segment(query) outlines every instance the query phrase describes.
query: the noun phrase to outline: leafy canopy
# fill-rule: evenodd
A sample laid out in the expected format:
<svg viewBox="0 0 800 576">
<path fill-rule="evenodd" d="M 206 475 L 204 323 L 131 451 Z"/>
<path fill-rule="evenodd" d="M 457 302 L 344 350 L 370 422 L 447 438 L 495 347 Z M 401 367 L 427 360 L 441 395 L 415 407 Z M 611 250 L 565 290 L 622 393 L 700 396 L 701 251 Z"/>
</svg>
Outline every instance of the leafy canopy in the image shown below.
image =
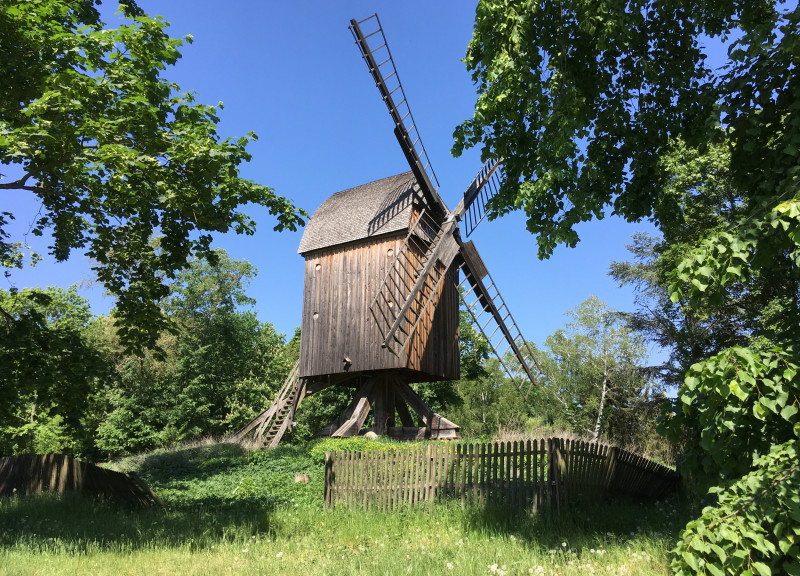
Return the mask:
<svg viewBox="0 0 800 576">
<path fill-rule="evenodd" d="M 602 216 L 609 210 L 631 221 L 649 217 L 658 223 L 670 219 L 682 208 L 663 190 L 668 174 L 660 159 L 679 142 L 701 147 L 728 137 L 732 155 L 731 169 L 734 181 L 750 198 L 791 198 L 796 183 L 800 137 L 795 115 L 798 8 L 784 9 L 770 2 L 692 2 L 656 1 L 539 3 L 531 0 L 483 0 L 477 7 L 475 29 L 465 60 L 479 91 L 474 116 L 456 128 L 454 153 L 481 144 L 484 157 L 504 157 L 505 180 L 493 204 L 497 216 L 520 207 L 528 214 L 527 228 L 538 236 L 540 257 L 549 256 L 558 243 L 573 245 L 578 241 L 575 224 Z M 712 70 L 705 57 L 701 34 L 729 42 L 729 64 L 720 71 Z"/>
<path fill-rule="evenodd" d="M 169 38 L 164 19 L 146 16 L 132 0 L 122 4 L 126 22 L 117 29 L 106 28 L 95 6 L 100 1 L 34 0 L 21 4 L 13 0 L 0 0 L 0 163 L 7 168 L 0 177 L 0 194 L 28 194 L 41 203 L 40 216 L 31 229 L 37 235 L 52 232 L 52 254 L 61 262 L 78 249 L 91 258 L 99 281 L 116 297 L 123 342 L 151 345 L 166 322 L 156 303 L 169 293 L 165 282 L 186 266 L 190 255 L 214 259 L 211 249 L 212 234 L 232 231 L 253 235 L 256 222 L 240 209 L 248 202 L 265 206 L 277 219 L 276 230 L 291 229 L 303 224 L 304 212 L 269 188 L 240 177 L 240 166 L 251 158 L 245 147 L 257 137 L 252 132 L 240 138 L 221 138 L 217 131 L 218 108 L 197 103 L 193 93 L 184 91 L 161 75 L 167 66 L 177 63 L 184 40 Z M 0 213 L 0 258 L 4 267 L 22 267 L 24 259 L 21 245 L 5 229 L 14 215 L 6 211 Z M 155 234 L 161 237 L 158 250 L 149 242 Z"/>
<path fill-rule="evenodd" d="M 12 293 L 0 289 L 0 453 L 27 452 L 37 447 L 48 422 L 55 425 L 61 435 L 77 437 L 82 427 L 82 415 L 87 408 L 93 382 L 107 370 L 102 357 L 85 338 L 83 330 L 91 318 L 88 302 L 79 296 L 74 286 L 69 288 L 25 289 Z M 60 451 L 65 446 L 49 444 L 45 452 Z"/>
<path fill-rule="evenodd" d="M 694 360 L 679 392 L 680 406 L 668 424 L 673 438 L 687 428 L 690 433 L 685 470 L 716 487 L 718 505 L 687 526 L 673 566 L 677 573 L 800 574 L 800 553 L 793 542 L 800 533 L 796 456 L 800 426 L 796 418 L 800 403 L 798 306 L 800 302 L 800 97 L 800 6 L 771 2 L 645 0 L 543 3 L 526 0 L 482 0 L 477 7 L 475 30 L 465 61 L 479 89 L 474 116 L 456 129 L 454 153 L 481 144 L 484 157 L 505 157 L 505 179 L 492 204 L 496 215 L 522 207 L 528 216 L 527 228 L 538 236 L 540 258 L 549 256 L 558 243 L 576 244 L 575 224 L 613 212 L 631 221 L 649 218 L 663 230 L 667 244 L 655 270 L 656 280 L 683 317 L 665 317 L 664 328 L 699 319 L 701 331 L 679 335 L 679 345 L 699 345 L 681 358 Z M 702 44 L 710 40 L 727 47 L 727 63 L 712 70 Z M 702 327 L 733 327 L 731 338 L 706 339 Z M 683 146 L 698 163 L 682 171 L 670 161 L 680 157 Z M 790 489 L 773 490 L 784 479 Z M 740 312 L 729 307 L 745 304 Z"/>
</svg>

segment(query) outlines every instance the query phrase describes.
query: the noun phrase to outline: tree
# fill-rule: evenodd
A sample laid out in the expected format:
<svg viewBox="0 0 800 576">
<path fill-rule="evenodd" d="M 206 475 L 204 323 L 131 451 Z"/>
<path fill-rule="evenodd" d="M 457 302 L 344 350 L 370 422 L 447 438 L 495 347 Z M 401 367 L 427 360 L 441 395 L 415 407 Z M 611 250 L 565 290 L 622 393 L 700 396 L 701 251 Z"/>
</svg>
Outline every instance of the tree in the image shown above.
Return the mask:
<svg viewBox="0 0 800 576">
<path fill-rule="evenodd" d="M 107 368 L 102 358 L 85 338 L 83 331 L 91 318 L 88 302 L 72 287 L 67 290 L 52 288 L 11 292 L 0 290 L 0 307 L 3 311 L 0 327 L 0 450 L 2 454 L 29 452 L 42 453 L 62 452 L 77 453 L 82 451 L 90 434 L 84 427 L 83 417 L 96 380 L 104 374 Z"/>
<path fill-rule="evenodd" d="M 665 385 L 677 387 L 691 365 L 726 348 L 774 340 L 776 331 L 788 334 L 788 327 L 797 323 L 796 289 L 792 282 L 780 281 L 788 275 L 778 266 L 772 272 L 754 274 L 730 283 L 716 307 L 694 310 L 686 298 L 670 299 L 671 272 L 712 232 L 723 233 L 747 212 L 747 204 L 730 179 L 730 153 L 726 146 L 713 145 L 703 152 L 680 145 L 662 163 L 670 176 L 664 190 L 682 210 L 660 224 L 661 237 L 637 234 L 629 248 L 633 262 L 612 262 L 610 274 L 622 284 L 631 284 L 637 290 L 637 312 L 627 315 L 630 325 L 670 354 L 668 361 L 657 369 Z"/>
<path fill-rule="evenodd" d="M 540 256 L 550 255 L 556 243 L 576 244 L 575 224 L 595 217 L 601 219 L 608 209 L 630 220 L 652 217 L 656 222 L 668 221 L 681 209 L 663 190 L 667 175 L 660 159 L 680 142 L 699 148 L 727 137 L 732 150 L 731 176 L 748 197 L 792 198 L 793 173 L 800 153 L 797 127 L 793 126 L 796 55 L 792 52 L 798 10 L 769 3 L 634 1 L 612 6 L 605 3 L 538 3 L 527 0 L 483 0 L 477 7 L 475 29 L 465 60 L 479 91 L 474 116 L 456 129 L 454 153 L 481 144 L 486 157 L 504 157 L 505 178 L 499 195 L 491 202 L 496 216 L 521 207 L 528 215 L 528 230 L 539 235 Z M 719 76 L 709 67 L 699 38 L 701 34 L 728 40 L 730 64 Z"/>
<path fill-rule="evenodd" d="M 231 259 L 224 250 L 216 250 L 213 264 L 196 259 L 189 268 L 179 273 L 171 289 L 172 295 L 163 306 L 181 327 L 176 348 L 178 359 L 178 388 L 175 398 L 176 409 L 184 435 L 220 434 L 237 430 L 269 404 L 290 370 L 292 362 L 283 352 L 285 337 L 277 332 L 271 324 L 259 322 L 254 312 L 249 309 L 256 301 L 246 295 L 245 290 L 257 271 L 248 261 Z"/>
<path fill-rule="evenodd" d="M 0 164 L 11 169 L 0 181 L 1 193 L 28 194 L 41 203 L 40 216 L 31 230 L 37 235 L 52 231 L 52 255 L 61 262 L 78 249 L 92 259 L 98 280 L 117 298 L 117 318 L 123 345 L 151 346 L 168 323 L 157 304 L 168 294 L 168 284 L 192 257 L 215 258 L 210 243 L 214 232 L 254 233 L 255 221 L 240 208 L 249 202 L 265 206 L 278 219 L 275 230 L 296 229 L 306 214 L 269 188 L 239 177 L 239 166 L 251 158 L 246 148 L 256 135 L 223 139 L 217 134 L 218 107 L 198 104 L 193 93 L 181 93 L 177 85 L 162 78 L 163 69 L 177 62 L 184 41 L 168 37 L 164 20 L 147 16 L 131 0 L 121 3 L 126 23 L 117 29 L 106 28 L 96 8 L 100 0 L 33 0 L 23 5 L 12 0 L 0 0 Z M 0 260 L 4 267 L 21 267 L 25 261 L 22 243 L 11 238 L 4 228 L 15 215 L 4 210 L 0 214 Z M 162 236 L 158 251 L 149 240 L 156 234 Z"/>
<path fill-rule="evenodd" d="M 642 337 L 630 331 L 621 317 L 593 296 L 568 313 L 571 319 L 565 330 L 558 330 L 547 338 L 546 343 L 551 361 L 546 363 L 546 376 L 544 384 L 563 407 L 564 412 L 575 432 L 590 435 L 594 442 L 602 436 L 626 445 L 641 440 L 635 427 L 631 426 L 630 414 L 650 402 L 653 390 L 641 367 L 646 352 Z"/>
<path fill-rule="evenodd" d="M 675 2 L 671 0 L 637 0 L 621 3 L 537 3 L 527 0 L 483 0 L 477 8 L 475 31 L 465 60 L 479 88 L 475 116 L 456 129 L 455 153 L 481 143 L 484 157 L 505 157 L 506 178 L 491 205 L 498 215 L 517 207 L 526 210 L 529 230 L 538 234 L 540 256 L 549 256 L 557 242 L 573 245 L 578 239 L 574 224 L 612 212 L 630 220 L 649 218 L 664 229 L 685 218 L 687 211 L 667 190 L 676 172 L 662 162 L 683 145 L 703 156 L 723 142 L 731 154 L 725 170 L 740 204 L 728 223 L 702 233 L 698 246 L 681 254 L 668 276 L 670 298 L 700 318 L 726 314 L 724 307 L 754 285 L 779 288 L 786 297 L 757 316 L 758 324 L 768 328 L 760 337 L 718 351 L 691 366 L 678 395 L 682 403 L 670 425 L 673 435 L 685 424 L 695 435 L 687 447 L 687 471 L 715 483 L 722 519 L 736 518 L 747 536 L 744 540 L 709 510 L 687 527 L 673 568 L 678 572 L 800 573 L 798 548 L 786 534 L 798 534 L 796 468 L 792 461 L 800 432 L 800 365 L 795 343 L 800 340 L 800 197 L 797 182 L 800 159 L 799 6 L 765 2 Z M 727 48 L 728 62 L 714 70 L 707 63 L 701 37 L 721 42 Z M 754 417 L 769 431 L 764 442 L 747 443 L 746 436 L 755 428 Z M 789 499 L 767 489 L 781 478 L 790 483 Z M 764 513 L 751 514 L 746 502 L 762 501 Z M 727 464 L 733 458 L 744 462 L 746 473 Z"/>
<path fill-rule="evenodd" d="M 95 342 L 113 362 L 116 374 L 106 387 L 104 415 L 98 424 L 97 447 L 106 453 L 117 454 L 152 448 L 205 435 L 220 435 L 237 430 L 268 405 L 288 373 L 291 361 L 284 352 L 284 338 L 270 323 L 261 323 L 248 307 L 256 302 L 244 293 L 248 282 L 257 272 L 249 262 L 233 260 L 223 250 L 216 250 L 214 264 L 198 259 L 192 261 L 190 267 L 178 274 L 164 307 L 178 330 L 162 335 L 159 343 L 163 354 L 147 351 L 142 356 L 125 353 L 112 327 L 114 318 L 99 319 L 94 326 Z"/>
</svg>

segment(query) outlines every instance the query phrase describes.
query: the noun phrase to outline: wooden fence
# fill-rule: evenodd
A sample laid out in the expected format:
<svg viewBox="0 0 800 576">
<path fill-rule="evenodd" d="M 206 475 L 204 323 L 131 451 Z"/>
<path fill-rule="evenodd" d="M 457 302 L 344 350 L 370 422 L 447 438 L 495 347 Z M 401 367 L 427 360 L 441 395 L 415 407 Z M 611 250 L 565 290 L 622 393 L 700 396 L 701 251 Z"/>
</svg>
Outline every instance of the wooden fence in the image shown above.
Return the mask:
<svg viewBox="0 0 800 576">
<path fill-rule="evenodd" d="M 164 506 L 157 495 L 133 472 L 127 474 L 107 469 L 63 455 L 52 454 L 48 455 L 22 455 L 6 457 L 0 457 L 0 496 L 22 495 L 46 491 L 55 491 L 61 493 L 73 491 L 124 501 L 140 506 L 147 507 L 154 505 Z"/>
<path fill-rule="evenodd" d="M 477 444 L 444 444 L 361 451 L 326 452 L 324 507 L 329 508 L 335 505 L 392 510 L 401 506 L 448 500 L 459 501 L 464 505 L 503 505 L 539 509 L 545 507 L 557 509 L 566 502 L 611 496 L 627 496 L 644 499 L 656 499 L 677 486 L 679 476 L 675 471 L 626 451 L 600 444 L 551 438 L 516 442 Z"/>
</svg>

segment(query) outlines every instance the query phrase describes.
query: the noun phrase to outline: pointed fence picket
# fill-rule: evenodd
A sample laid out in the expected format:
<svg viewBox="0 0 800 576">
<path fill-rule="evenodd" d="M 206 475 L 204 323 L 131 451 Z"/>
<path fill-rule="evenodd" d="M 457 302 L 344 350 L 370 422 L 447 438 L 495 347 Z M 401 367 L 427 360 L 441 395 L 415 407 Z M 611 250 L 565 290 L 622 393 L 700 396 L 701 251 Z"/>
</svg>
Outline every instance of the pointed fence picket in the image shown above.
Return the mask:
<svg viewBox="0 0 800 576">
<path fill-rule="evenodd" d="M 470 444 L 436 444 L 394 447 L 363 451 L 326 452 L 324 507 L 339 505 L 354 508 L 373 508 L 385 511 L 432 502 L 457 501 L 463 506 L 486 505 L 559 509 L 565 503 L 610 496 L 626 496 L 647 499 L 659 498 L 677 486 L 679 477 L 675 471 L 629 452 L 602 444 L 556 438 L 509 442 Z"/>
</svg>

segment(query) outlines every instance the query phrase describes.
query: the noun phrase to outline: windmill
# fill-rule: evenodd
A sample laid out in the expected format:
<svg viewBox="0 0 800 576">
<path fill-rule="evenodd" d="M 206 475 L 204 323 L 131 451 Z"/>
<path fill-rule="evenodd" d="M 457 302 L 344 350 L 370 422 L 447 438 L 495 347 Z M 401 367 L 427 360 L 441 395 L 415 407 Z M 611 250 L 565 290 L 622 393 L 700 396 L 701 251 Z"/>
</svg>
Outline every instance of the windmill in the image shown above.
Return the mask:
<svg viewBox="0 0 800 576">
<path fill-rule="evenodd" d="M 350 30 L 394 123 L 394 132 L 411 171 L 333 194 L 317 209 L 307 225 L 298 252 L 306 258 L 300 359 L 272 405 L 235 435 L 236 440 L 251 434 L 263 445 L 275 447 L 290 424 L 302 399 L 332 385 L 355 387 L 353 401 L 339 417 L 324 428 L 321 434 L 340 437 L 358 435 L 370 411 L 374 414 L 373 433 L 401 438 L 458 438 L 458 426 L 430 409 L 408 384 L 417 382 L 459 379 L 458 333 L 460 299 L 491 347 L 507 375 L 526 399 L 539 375 L 538 365 L 473 243 L 462 240 L 487 216 L 487 203 L 499 190 L 500 160 L 489 160 L 483 165 L 452 212 L 438 194 L 438 181 L 423 145 L 377 14 L 360 21 L 350 20 Z"/>
</svg>

